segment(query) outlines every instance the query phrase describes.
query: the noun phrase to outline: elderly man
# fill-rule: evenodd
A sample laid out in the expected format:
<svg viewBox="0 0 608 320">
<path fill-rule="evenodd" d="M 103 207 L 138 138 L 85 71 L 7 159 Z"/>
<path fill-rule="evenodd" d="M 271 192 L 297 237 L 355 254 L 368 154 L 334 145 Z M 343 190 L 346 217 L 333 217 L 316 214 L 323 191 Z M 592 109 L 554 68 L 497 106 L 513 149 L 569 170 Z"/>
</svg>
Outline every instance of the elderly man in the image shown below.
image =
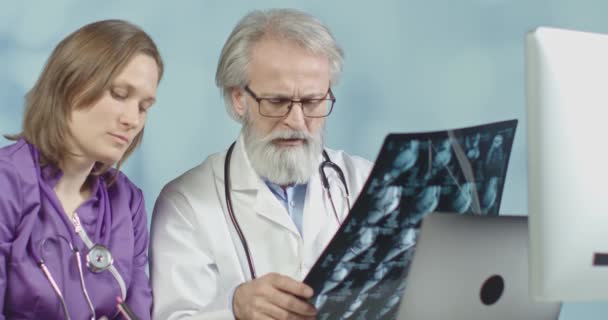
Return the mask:
<svg viewBox="0 0 608 320">
<path fill-rule="evenodd" d="M 201 164 L 166 185 L 157 200 L 153 214 L 151 252 L 151 276 L 155 299 L 154 314 L 157 319 L 252 319 L 313 319 L 317 310 L 305 300 L 313 294 L 312 289 L 301 282 L 343 221 L 369 173 L 371 166 L 367 160 L 323 147 L 325 120 L 334 107 L 336 100 L 331 88 L 336 83 L 342 68 L 343 54 L 328 29 L 312 16 L 295 10 L 274 9 L 251 12 L 241 19 L 224 45 L 217 68 L 216 81 L 224 96 L 228 113 L 243 125 L 241 133 L 234 144 L 225 152 L 212 155 Z"/>
</svg>

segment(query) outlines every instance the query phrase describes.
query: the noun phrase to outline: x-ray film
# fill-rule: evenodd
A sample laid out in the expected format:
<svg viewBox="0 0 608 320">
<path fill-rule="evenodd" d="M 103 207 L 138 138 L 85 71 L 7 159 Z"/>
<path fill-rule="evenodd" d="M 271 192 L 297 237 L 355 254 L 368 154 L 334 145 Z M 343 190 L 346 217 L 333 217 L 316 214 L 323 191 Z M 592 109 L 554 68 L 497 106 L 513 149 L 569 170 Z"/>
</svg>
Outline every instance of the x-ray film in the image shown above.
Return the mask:
<svg viewBox="0 0 608 320">
<path fill-rule="evenodd" d="M 512 120 L 458 129 L 421 133 L 390 134 L 386 138 L 368 180 L 346 219 L 304 280 L 316 293 L 309 301 L 317 307 L 319 320 L 352 319 L 395 319 L 400 301 L 407 282 L 407 275 L 414 252 L 421 220 L 427 214 L 437 211 L 471 215 L 498 215 L 509 158 L 518 120 Z"/>
</svg>

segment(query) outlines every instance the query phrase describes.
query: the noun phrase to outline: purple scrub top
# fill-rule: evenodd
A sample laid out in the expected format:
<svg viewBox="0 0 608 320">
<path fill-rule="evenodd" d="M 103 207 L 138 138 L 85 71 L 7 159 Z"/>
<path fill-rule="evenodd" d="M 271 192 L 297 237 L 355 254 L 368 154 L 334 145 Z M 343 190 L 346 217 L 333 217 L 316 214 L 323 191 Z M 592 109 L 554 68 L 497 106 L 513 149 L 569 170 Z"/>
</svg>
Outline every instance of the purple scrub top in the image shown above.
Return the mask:
<svg viewBox="0 0 608 320">
<path fill-rule="evenodd" d="M 0 150 L 0 319 L 66 319 L 59 299 L 35 259 L 36 254 L 43 258 L 63 295 L 72 319 L 88 319 L 91 315 L 80 282 L 76 259 L 67 242 L 60 237 L 71 240 L 70 231 L 62 219 L 63 213 L 54 208 L 62 208 L 54 194 L 49 198 L 41 192 L 36 171 L 36 163 L 33 156 L 34 147 L 22 139 Z M 118 173 L 115 182 L 108 186 L 102 178 L 94 178 L 92 196 L 76 210 L 86 232 L 94 243 L 99 241 L 109 248 L 114 258 L 114 265 L 125 281 L 127 292 L 127 303 L 141 319 L 151 319 L 152 292 L 146 272 L 148 244 L 147 218 L 142 193 L 124 174 Z M 104 315 L 111 318 L 117 315 L 116 298 L 121 295 L 120 287 L 109 271 L 94 273 L 86 268 L 84 256 L 88 251 L 80 237 L 76 236 L 73 245 L 78 248 L 83 256 L 83 269 L 86 288 L 95 308 L 97 317 Z M 42 182 L 52 190 L 62 175 L 58 169 L 47 165 L 41 169 Z M 104 195 L 108 198 L 111 209 L 105 218 L 107 223 L 97 221 L 101 219 Z M 43 249 L 40 244 L 46 239 Z"/>
</svg>

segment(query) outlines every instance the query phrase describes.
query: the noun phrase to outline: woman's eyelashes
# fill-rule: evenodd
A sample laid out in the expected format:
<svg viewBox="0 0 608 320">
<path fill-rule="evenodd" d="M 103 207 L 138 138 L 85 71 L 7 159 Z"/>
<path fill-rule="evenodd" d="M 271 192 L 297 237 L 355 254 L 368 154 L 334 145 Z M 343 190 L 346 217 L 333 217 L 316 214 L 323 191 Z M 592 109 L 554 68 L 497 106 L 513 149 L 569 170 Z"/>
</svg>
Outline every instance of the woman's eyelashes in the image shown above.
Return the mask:
<svg viewBox="0 0 608 320">
<path fill-rule="evenodd" d="M 131 97 L 129 90 L 122 88 L 118 87 L 114 87 L 109 90 L 111 97 L 118 101 L 125 101 Z M 142 100 L 138 104 L 138 108 L 140 113 L 146 113 L 151 108 L 155 101 L 155 99 L 151 98 L 147 98 Z"/>
<path fill-rule="evenodd" d="M 116 87 L 110 89 L 110 93 L 113 98 L 121 101 L 127 99 L 129 95 L 128 90 L 120 88 L 116 88 Z"/>
</svg>

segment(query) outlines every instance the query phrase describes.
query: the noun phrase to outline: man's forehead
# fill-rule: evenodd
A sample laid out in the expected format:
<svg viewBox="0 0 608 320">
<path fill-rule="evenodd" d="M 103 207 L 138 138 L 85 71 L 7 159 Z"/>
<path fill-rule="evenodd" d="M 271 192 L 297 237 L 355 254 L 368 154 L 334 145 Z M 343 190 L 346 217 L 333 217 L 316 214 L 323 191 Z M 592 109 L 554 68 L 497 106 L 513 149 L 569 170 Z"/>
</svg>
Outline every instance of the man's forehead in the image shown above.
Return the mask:
<svg viewBox="0 0 608 320">
<path fill-rule="evenodd" d="M 255 43 L 252 48 L 250 54 L 250 59 L 249 68 L 258 66 L 266 68 L 285 68 L 290 67 L 294 68 L 299 67 L 309 67 L 304 69 L 329 68 L 329 58 L 325 55 L 312 52 L 304 48 L 295 42 L 272 39 L 264 39 Z"/>
</svg>

